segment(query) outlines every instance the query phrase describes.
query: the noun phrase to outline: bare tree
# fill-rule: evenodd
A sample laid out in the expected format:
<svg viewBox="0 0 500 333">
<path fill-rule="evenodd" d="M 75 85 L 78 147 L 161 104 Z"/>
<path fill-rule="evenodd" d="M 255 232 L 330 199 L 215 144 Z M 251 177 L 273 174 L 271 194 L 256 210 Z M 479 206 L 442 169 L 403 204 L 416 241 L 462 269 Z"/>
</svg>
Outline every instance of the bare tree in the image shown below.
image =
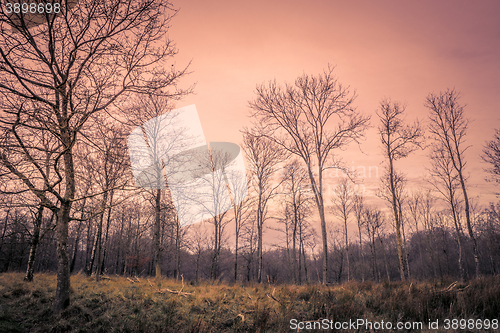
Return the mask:
<svg viewBox="0 0 500 333">
<path fill-rule="evenodd" d="M 92 198 L 100 201 L 96 210 L 93 215 L 98 214 L 97 221 L 97 232 L 94 249 L 96 273 L 95 278 L 97 282 L 100 278 L 106 252 L 106 245 L 108 238 L 111 221 L 112 209 L 115 204 L 116 199 L 115 195 L 118 190 L 122 190 L 129 184 L 131 177 L 126 171 L 129 166 L 126 154 L 126 143 L 124 131 L 122 127 L 98 114 L 94 114 L 86 125 L 87 129 L 81 134 L 82 139 L 76 144 L 75 160 L 79 162 L 75 169 L 79 179 L 86 178 L 78 184 L 89 183 L 92 189 L 102 194 Z M 91 273 L 92 267 L 88 273 Z"/>
<path fill-rule="evenodd" d="M 185 130 L 185 125 L 179 118 L 179 111 L 173 109 L 175 100 L 167 96 L 163 96 L 151 93 L 146 96 L 138 97 L 127 105 L 122 111 L 123 115 L 127 120 L 127 124 L 134 128 L 132 134 L 136 137 L 129 138 L 129 145 L 133 141 L 130 153 L 142 156 L 143 152 L 139 151 L 140 145 L 134 146 L 138 139 L 143 139 L 145 134 L 147 139 L 146 144 L 151 153 L 151 167 L 135 177 L 143 188 L 149 189 L 151 203 L 154 210 L 153 237 L 155 276 L 160 279 L 161 275 L 162 252 L 161 234 L 162 216 L 162 208 L 173 210 L 173 204 L 168 187 L 169 179 L 187 166 L 180 151 L 187 149 L 193 138 L 183 134 Z M 161 204 L 167 199 L 166 205 Z M 178 230 L 177 225 L 173 230 Z M 176 239 L 173 234 L 171 239 Z M 180 215 L 184 212 L 176 212 Z"/>
<path fill-rule="evenodd" d="M 231 199 L 228 190 L 228 184 L 225 169 L 232 159 L 229 153 L 222 149 L 218 149 L 212 146 L 209 154 L 200 160 L 200 163 L 210 170 L 210 175 L 207 177 L 201 177 L 209 187 L 208 193 L 203 193 L 201 197 L 196 199 L 204 208 L 204 209 L 212 218 L 214 228 L 212 265 L 211 270 L 211 278 L 215 280 L 219 277 L 219 259 L 222 247 L 225 228 L 233 220 L 226 218 L 227 213 L 231 206 Z"/>
<path fill-rule="evenodd" d="M 179 182 L 187 185 L 180 194 L 187 202 L 191 213 L 192 221 L 201 221 L 209 219 L 213 221 L 214 230 L 213 239 L 213 249 L 211 273 L 211 279 L 219 279 L 219 258 L 223 245 L 226 241 L 224 232 L 226 227 L 233 217 L 227 214 L 231 207 L 239 204 L 246 196 L 246 179 L 241 151 L 238 145 L 226 142 L 211 142 L 209 146 L 205 145 L 189 150 L 193 153 L 186 153 L 186 169 L 182 178 Z M 176 205 L 176 207 L 183 206 L 188 209 L 187 205 Z M 241 219 L 241 215 L 236 217 Z"/>
<path fill-rule="evenodd" d="M 283 190 L 281 192 L 283 200 L 282 202 L 285 228 L 287 239 L 287 251 L 290 263 L 290 270 L 292 273 L 294 283 L 302 283 L 302 279 L 301 270 L 304 262 L 301 256 L 303 245 L 303 241 L 307 224 L 306 219 L 311 213 L 310 209 L 311 199 L 311 192 L 306 171 L 302 168 L 299 161 L 295 159 L 285 165 L 283 169 L 284 173 L 282 177 Z M 290 253 L 290 246 L 291 248 L 291 256 Z"/>
<path fill-rule="evenodd" d="M 458 259 L 458 263 L 461 280 L 466 280 L 466 273 L 464 265 L 463 250 L 463 242 L 462 229 L 460 219 L 460 199 L 457 194 L 460 184 L 458 176 L 454 171 L 451 160 L 445 150 L 442 146 L 438 146 L 433 149 L 431 156 L 432 169 L 430 171 L 433 178 L 431 183 L 438 192 L 442 195 L 450 210 L 456 234 L 459 254 Z"/>
<path fill-rule="evenodd" d="M 37 255 L 38 247 L 40 242 L 49 231 L 53 230 L 54 226 L 54 214 L 49 211 L 50 215 L 51 216 L 47 218 L 48 222 L 45 226 L 43 226 L 45 211 L 43 205 L 38 205 L 36 212 L 33 219 L 33 231 L 31 236 L 29 256 L 27 265 L 26 272 L 24 279 L 26 281 L 33 281 L 35 262 Z"/>
<path fill-rule="evenodd" d="M 334 191 L 334 196 L 332 197 L 333 207 L 332 211 L 342 220 L 344 227 L 343 231 L 344 235 L 346 256 L 347 266 L 347 280 L 350 281 L 351 277 L 350 265 L 349 250 L 349 245 L 348 230 L 347 226 L 349 218 L 353 209 L 354 201 L 353 202 L 354 194 L 354 184 L 350 181 L 348 177 L 343 177 L 337 185 Z"/>
<path fill-rule="evenodd" d="M 246 280 L 249 281 L 254 278 L 255 274 L 255 256 L 257 252 L 258 244 L 257 230 L 256 226 L 257 222 L 254 218 L 250 218 L 247 224 L 244 225 L 240 236 L 243 242 L 242 251 L 242 256 L 246 262 Z M 251 210 L 251 213 L 256 216 L 257 215 L 255 210 Z"/>
<path fill-rule="evenodd" d="M 422 217 L 422 210 L 424 195 L 422 190 L 418 190 L 412 192 L 409 196 L 406 204 L 413 223 L 408 223 L 411 230 L 418 243 L 419 258 L 422 263 L 424 261 L 422 245 L 421 225 L 423 224 Z"/>
<path fill-rule="evenodd" d="M 379 272 L 377 262 L 377 257 L 376 236 L 379 235 L 379 229 L 383 227 L 384 222 L 384 218 L 380 210 L 370 207 L 365 207 L 363 210 L 363 214 L 364 224 L 369 240 L 369 244 L 371 252 L 372 262 L 372 276 L 373 280 L 379 281 Z"/>
<path fill-rule="evenodd" d="M 232 204 L 235 226 L 235 241 L 234 264 L 234 281 L 236 282 L 238 278 L 238 259 L 240 244 L 240 238 L 243 228 L 250 218 L 251 201 L 247 195 L 248 193 L 248 188 L 247 179 L 242 179 L 239 174 L 229 173 L 226 178 L 231 189 Z"/>
<path fill-rule="evenodd" d="M 396 172 L 394 162 L 407 156 L 421 146 L 422 131 L 418 123 L 411 125 L 404 125 L 404 117 L 405 107 L 399 103 L 388 100 L 383 100 L 380 104 L 380 109 L 377 113 L 380 120 L 379 133 L 381 140 L 384 154 L 388 161 L 387 174 L 384 178 L 387 191 L 384 197 L 390 204 L 393 216 L 398 246 L 397 245 L 399 264 L 399 268 L 401 280 L 405 281 L 405 271 L 403 241 L 401 233 L 402 223 L 401 200 L 403 181 L 403 176 Z"/>
<path fill-rule="evenodd" d="M 194 255 L 195 265 L 195 281 L 198 282 L 199 278 L 200 265 L 203 258 L 203 253 L 209 249 L 210 245 L 207 239 L 209 239 L 207 230 L 202 224 L 193 225 L 191 229 L 190 239 L 188 247 Z"/>
<path fill-rule="evenodd" d="M 186 236 L 190 230 L 191 226 L 181 226 L 178 215 L 173 207 L 167 208 L 164 206 L 172 205 L 171 199 L 166 199 L 167 203 L 163 205 L 162 211 L 166 216 L 162 219 L 164 219 L 166 223 L 164 223 L 169 230 L 167 236 L 170 240 L 173 245 L 174 255 L 174 260 L 175 267 L 173 273 L 174 278 L 178 280 L 181 275 L 180 268 L 181 270 L 181 250 L 185 247 L 187 247 L 186 241 Z M 164 243 L 160 238 L 160 244 Z M 155 269 L 159 265 L 155 264 Z M 162 230 L 161 235 L 165 234 Z M 163 250 L 163 245 L 162 246 L 162 252 Z"/>
<path fill-rule="evenodd" d="M 32 281 L 39 243 L 47 232 L 53 228 L 53 224 L 49 223 L 44 229 L 42 225 L 47 216 L 47 209 L 44 208 L 43 202 L 30 191 L 24 187 L 22 181 L 15 175 L 10 172 L 9 168 L 0 163 L 2 181 L 3 185 L 0 192 L 16 199 L 10 202 L 11 207 L 21 207 L 30 211 L 33 218 L 31 219 L 32 223 L 28 225 L 27 231 L 30 239 L 30 248 L 27 267 L 26 270 L 25 281 Z M 46 135 L 38 135 L 32 131 L 20 131 L 19 136 L 23 135 L 26 139 L 26 146 L 32 149 L 32 157 L 46 173 L 48 177 L 53 178 L 55 173 L 51 173 L 50 163 L 57 145 Z M 12 158 L 11 163 L 15 164 L 16 168 L 24 170 L 25 174 L 32 176 L 31 181 L 37 185 L 43 188 L 43 180 L 39 179 L 32 169 L 29 162 L 22 158 L 22 151 L 17 147 L 11 143 L 12 136 L 5 136 L 2 147 Z M 52 212 L 50 222 L 53 222 L 54 217 Z M 39 148 L 38 152 L 35 148 Z"/>
<path fill-rule="evenodd" d="M 368 125 L 369 117 L 364 116 L 356 110 L 354 106 L 355 94 L 351 94 L 349 87 L 343 86 L 333 74 L 334 68 L 330 66 L 323 73 L 317 76 L 302 75 L 296 79 L 293 85 L 287 84 L 283 87 L 279 86 L 276 81 L 271 81 L 267 86 L 263 84 L 258 86 L 256 90 L 257 98 L 250 103 L 254 116 L 267 128 L 266 137 L 291 153 L 301 158 L 305 163 L 320 218 L 322 234 L 323 254 L 323 284 L 328 283 L 328 249 L 323 187 L 323 172 L 327 167 L 328 158 L 334 150 L 345 146 L 352 142 L 360 139 Z"/>
<path fill-rule="evenodd" d="M 276 195 L 281 182 L 273 183 L 272 179 L 276 171 L 278 166 L 286 157 L 286 155 L 281 147 L 273 141 L 268 138 L 259 128 L 243 130 L 243 149 L 249 163 L 250 180 L 249 178 L 250 189 L 254 192 L 255 198 L 255 206 L 257 234 L 257 256 L 258 264 L 257 279 L 260 284 L 262 280 L 263 248 L 263 231 L 264 223 L 267 218 L 268 205 L 272 197 Z"/>
<path fill-rule="evenodd" d="M 481 275 L 480 266 L 479 252 L 471 221 L 470 204 L 466 183 L 465 169 L 466 165 L 465 157 L 465 153 L 468 147 L 465 142 L 465 139 L 469 121 L 464 114 L 464 107 L 459 103 L 460 95 L 457 91 L 450 89 L 438 94 L 429 94 L 426 99 L 425 105 L 429 110 L 429 122 L 430 120 L 429 130 L 433 135 L 433 139 L 443 148 L 443 156 L 449 160 L 454 171 L 458 177 L 463 198 L 467 228 L 469 236 L 472 241 L 476 272 L 476 276 Z"/>
<path fill-rule="evenodd" d="M 500 129 L 496 129 L 495 134 L 493 140 L 487 142 L 485 148 L 484 146 L 482 158 L 485 162 L 489 163 L 491 167 L 486 170 L 494 177 L 496 182 L 500 183 Z"/>
<path fill-rule="evenodd" d="M 342 232 L 340 227 L 337 226 L 328 230 L 329 233 L 328 238 L 330 253 L 330 257 L 331 273 L 334 277 L 337 283 L 341 283 L 342 277 L 344 270 L 344 266 L 345 250 L 343 246 L 343 237 Z M 318 275 L 318 281 L 320 278 Z"/>
<path fill-rule="evenodd" d="M 439 260 L 437 260 L 436 251 L 436 245 L 434 241 L 437 227 L 436 226 L 436 199 L 432 190 L 427 190 L 423 196 L 422 205 L 420 206 L 423 226 L 426 234 L 426 240 L 427 250 L 429 254 L 429 260 L 427 260 L 432 268 L 433 276 L 437 276 L 437 268 L 440 264 Z"/>
<path fill-rule="evenodd" d="M 27 281 L 33 281 L 34 266 L 39 243 L 45 233 L 42 229 L 43 220 L 47 210 L 42 201 L 28 189 L 24 185 L 23 181 L 15 174 L 11 172 L 12 168 L 22 171 L 26 176 L 30 177 L 30 181 L 36 186 L 40 188 L 46 189 L 46 185 L 43 178 L 39 177 L 31 161 L 35 161 L 37 166 L 42 170 L 50 181 L 55 181 L 56 175 L 51 168 L 52 160 L 57 153 L 56 152 L 60 147 L 59 143 L 53 139 L 49 133 L 40 133 L 28 127 L 24 128 L 12 126 L 12 132 L 8 129 L 11 125 L 7 116 L 6 119 L 0 118 L 0 129 L 5 131 L 5 135 L 0 142 L 0 160 L 0 165 L 2 184 L 1 193 L 15 198 L 10 204 L 14 207 L 22 207 L 34 212 L 33 213 L 32 233 L 30 235 L 30 249 L 25 279 Z M 1 162 L 1 158 L 8 156 L 10 159 L 7 165 Z M 31 160 L 24 158 L 25 151 L 29 151 L 31 155 Z M 18 144 L 22 140 L 24 141 L 22 145 Z"/>
<path fill-rule="evenodd" d="M 479 220 L 478 227 L 482 231 L 481 233 L 483 237 L 483 243 L 487 250 L 490 268 L 490 272 L 493 274 L 498 274 L 500 261 L 499 258 L 499 254 L 497 250 L 500 242 L 500 203 L 494 204 L 490 202 L 490 206 L 484 210 L 482 215 Z"/>
<path fill-rule="evenodd" d="M 174 11 L 168 1 L 149 0 L 131 3 L 123 0 L 98 1 L 92 0 L 81 0 L 74 8 L 67 8 L 63 5 L 59 14 L 44 17 L 42 24 L 32 27 L 22 14 L 7 15 L 3 10 L 0 14 L 0 93 L 2 97 L 3 121 L 2 134 L 12 137 L 10 143 L 19 147 L 24 159 L 32 165 L 33 170 L 42 181 L 43 187 L 33 184 L 28 176 L 11 161 L 13 157 L 2 148 L 0 155 L 0 162 L 11 172 L 21 179 L 26 187 L 38 197 L 44 206 L 53 211 L 57 217 L 57 234 L 58 280 L 53 311 L 57 313 L 69 305 L 70 286 L 68 248 L 68 228 L 77 187 L 73 149 L 84 125 L 92 114 L 104 111 L 131 93 L 147 93 L 153 91 L 166 95 L 177 96 L 185 92 L 168 91 L 186 71 L 177 71 L 171 66 L 165 66 L 167 60 L 176 53 L 175 45 L 165 37 Z M 51 168 L 57 179 L 53 182 L 33 157 L 33 150 L 19 133 L 24 127 L 40 133 L 47 132 L 60 144 L 51 161 Z"/>
<path fill-rule="evenodd" d="M 366 280 L 365 279 L 365 258 L 363 250 L 362 232 L 363 228 L 365 222 L 363 218 L 364 202 L 363 195 L 359 193 L 355 193 L 353 197 L 353 204 L 352 209 L 354 213 L 356 219 L 358 230 L 359 251 L 361 260 L 361 269 L 362 281 Z"/>
</svg>

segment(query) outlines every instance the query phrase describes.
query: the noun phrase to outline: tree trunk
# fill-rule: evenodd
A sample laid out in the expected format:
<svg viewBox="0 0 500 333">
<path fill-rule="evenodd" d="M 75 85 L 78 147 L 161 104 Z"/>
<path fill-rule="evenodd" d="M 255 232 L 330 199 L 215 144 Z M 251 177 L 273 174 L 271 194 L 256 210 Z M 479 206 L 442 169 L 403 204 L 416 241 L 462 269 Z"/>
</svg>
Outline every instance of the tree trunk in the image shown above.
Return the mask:
<svg viewBox="0 0 500 333">
<path fill-rule="evenodd" d="M 263 234 L 263 217 L 261 197 L 259 197 L 259 200 L 257 214 L 257 222 L 258 236 L 257 253 L 258 261 L 257 282 L 260 283 L 262 282 L 263 256 L 263 250 L 262 248 L 263 244 L 262 240 Z"/>
<path fill-rule="evenodd" d="M 24 280 L 29 282 L 33 281 L 34 267 L 40 236 L 40 230 L 43 219 L 43 214 L 44 208 L 41 204 L 38 209 L 36 217 L 34 223 L 33 235 L 30 248 L 29 258 L 27 266 L 26 274 Z"/>
<path fill-rule="evenodd" d="M 337 281 L 340 285 L 342 276 L 343 268 L 344 252 L 341 250 L 339 251 L 340 255 L 340 261 L 339 259 L 340 264 L 339 271 L 337 277 Z"/>
<path fill-rule="evenodd" d="M 4 244 L 4 240 L 8 224 L 10 209 L 8 209 L 6 213 L 5 219 L 4 220 L 4 224 L 2 232 L 1 240 L 0 245 L 0 254 L 2 249 L 2 248 Z"/>
<path fill-rule="evenodd" d="M 389 152 L 389 165 L 390 171 L 389 169 L 390 174 L 389 175 L 390 187 L 392 198 L 392 205 L 395 222 L 396 233 L 397 239 L 397 251 L 398 255 L 399 267 L 401 281 L 405 281 L 405 272 L 404 257 L 402 240 L 401 229 L 401 223 L 400 216 L 398 208 L 396 190 L 395 186 L 393 162 Z"/>
<path fill-rule="evenodd" d="M 304 274 L 305 280 L 309 282 L 310 280 L 308 276 L 307 263 L 306 258 L 306 254 L 304 246 L 301 239 L 302 252 L 303 260 Z M 299 277 L 300 279 L 300 275 L 299 273 Z"/>
<path fill-rule="evenodd" d="M 175 275 L 175 279 L 178 280 L 180 275 L 180 254 L 181 238 L 180 225 L 178 221 L 176 219 L 176 241 L 175 245 L 176 261 Z"/>
<path fill-rule="evenodd" d="M 408 250 L 406 238 L 405 227 L 403 220 L 401 203 L 402 202 L 398 201 L 398 209 L 400 216 L 401 225 L 402 229 L 403 241 L 403 250 L 405 262 L 406 263 L 407 277 L 409 279 L 411 279 L 410 263 L 409 256 L 410 254 Z"/>
<path fill-rule="evenodd" d="M 361 268 L 362 280 L 364 283 L 365 279 L 365 259 L 363 251 L 362 237 L 361 230 L 361 222 L 362 221 L 358 220 L 359 242 L 359 248 L 361 260 Z"/>
<path fill-rule="evenodd" d="M 109 191 L 105 191 L 103 195 L 103 198 L 101 204 L 101 209 L 102 213 L 100 214 L 99 219 L 97 234 L 96 242 L 97 248 L 97 256 L 96 269 L 95 280 L 97 283 L 100 279 L 100 276 L 102 272 L 101 270 L 102 250 L 102 232 L 104 219 L 105 209 L 107 203 L 108 195 Z"/>
<path fill-rule="evenodd" d="M 298 272 L 298 283 L 301 284 L 302 284 L 302 254 L 304 250 L 303 245 L 302 226 L 302 222 L 300 222 L 299 225 L 299 245 Z M 305 267 L 305 256 L 304 258 L 304 269 Z M 306 274 L 306 279 L 307 277 L 307 272 Z"/>
<path fill-rule="evenodd" d="M 477 241 L 472 228 L 470 216 L 470 207 L 464 178 L 462 174 L 461 168 L 458 173 L 464 198 L 465 212 L 466 213 L 467 229 L 470 237 L 472 241 L 473 250 L 473 254 L 475 263 L 476 277 L 478 277 L 481 275 L 480 266 L 479 255 Z M 460 166 L 461 164 L 461 160 L 459 160 Z"/>
<path fill-rule="evenodd" d="M 322 234 L 323 250 L 324 253 L 323 258 L 323 284 L 327 284 L 328 282 L 328 252 L 327 237 L 326 224 L 324 210 L 322 199 L 321 197 L 320 216 Z"/>
<path fill-rule="evenodd" d="M 389 280 L 390 282 L 390 274 L 388 266 L 388 263 L 386 251 L 384 243 L 382 239 L 379 234 L 379 236 L 378 237 L 382 248 L 384 259 L 384 264 L 386 272 L 388 282 Z"/>
<path fill-rule="evenodd" d="M 90 276 L 92 272 L 93 259 L 94 243 L 92 240 L 92 222 L 91 220 L 87 220 L 87 228 L 86 247 L 85 268 L 85 272 L 87 276 Z"/>
<path fill-rule="evenodd" d="M 458 224 L 458 221 L 455 209 L 456 208 L 452 207 L 452 211 L 455 229 L 456 230 L 458 247 L 459 254 L 458 258 L 458 262 L 460 274 L 460 278 L 462 282 L 466 280 L 466 276 L 463 261 L 463 253 L 462 238 L 460 228 Z"/>
<path fill-rule="evenodd" d="M 376 248 L 375 239 L 375 234 L 372 234 L 371 246 L 372 248 L 372 272 L 374 280 L 376 280 L 378 283 L 379 281 L 378 266 L 376 258 L 377 258 Z"/>
<path fill-rule="evenodd" d="M 218 278 L 219 269 L 218 265 L 220 246 L 220 236 L 221 220 L 217 216 L 215 217 L 214 218 L 214 248 L 213 250 L 211 276 L 214 281 Z"/>
<path fill-rule="evenodd" d="M 195 274 L 195 281 L 198 282 L 199 277 L 198 273 L 199 275 L 199 263 L 201 255 L 201 249 L 199 249 L 197 253 L 196 261 Z"/>
<path fill-rule="evenodd" d="M 115 274 L 119 274 L 123 273 L 123 269 L 121 268 L 120 267 L 120 263 L 122 251 L 122 242 L 123 236 L 124 222 L 125 224 L 124 217 L 124 213 L 122 210 L 121 218 L 120 229 L 117 247 L 117 252 L 115 266 Z"/>
<path fill-rule="evenodd" d="M 87 274 L 88 276 L 92 275 L 93 270 L 96 257 L 98 250 L 98 242 L 99 238 L 98 231 L 97 231 L 94 239 L 92 245 L 93 243 L 92 248 L 90 253 L 91 255 L 88 266 L 87 267 Z"/>
<path fill-rule="evenodd" d="M 108 212 L 106 224 L 106 230 L 103 245 L 103 254 L 101 264 L 101 270 L 99 271 L 104 272 L 105 270 L 105 264 L 107 251 L 108 243 L 109 230 L 111 222 L 111 216 L 113 201 L 114 192 L 112 189 L 110 192 L 110 199 L 109 206 L 107 210 Z"/>
<path fill-rule="evenodd" d="M 155 212 L 154 238 L 155 262 L 155 276 L 157 279 L 161 278 L 161 244 L 160 240 L 161 220 L 161 189 L 156 189 Z"/>
<path fill-rule="evenodd" d="M 236 231 L 235 236 L 235 250 L 234 275 L 234 279 L 235 283 L 237 281 L 238 273 L 238 249 L 239 243 L 238 245 L 239 237 L 239 231 Z"/>
<path fill-rule="evenodd" d="M 349 249 L 348 239 L 347 220 L 347 215 L 346 217 L 344 213 L 344 221 L 345 239 L 346 256 L 347 264 L 347 280 L 350 281 L 350 268 Z"/>
<path fill-rule="evenodd" d="M 314 177 L 310 165 L 308 165 L 308 172 L 311 182 L 311 184 L 317 205 L 320 218 L 322 238 L 323 256 L 323 265 L 322 284 L 328 284 L 328 252 L 327 235 L 326 224 L 322 191 L 322 169 L 321 165 L 318 165 L 318 175 L 319 189 L 314 181 Z"/>
<path fill-rule="evenodd" d="M 58 211 L 58 217 L 56 221 L 57 243 L 57 258 L 58 262 L 57 273 L 57 284 L 54 305 L 54 313 L 58 314 L 70 305 L 70 279 L 68 249 L 68 233 L 71 209 L 75 193 L 75 177 L 73 157 L 71 150 L 73 143 L 71 139 L 71 134 L 68 130 L 67 122 L 64 118 L 61 125 L 61 138 L 66 150 L 63 155 L 64 159 L 65 189 L 64 197 L 61 201 Z M 67 111 L 68 105 L 68 100 L 63 96 L 62 103 L 62 110 Z"/>
<path fill-rule="evenodd" d="M 71 201 L 63 201 L 59 210 L 56 221 L 57 241 L 57 259 L 58 263 L 57 270 L 57 284 L 54 305 L 54 313 L 58 314 L 70 305 L 70 274 L 69 269 L 68 246 L 68 228 L 70 219 Z"/>
<path fill-rule="evenodd" d="M 78 245 L 80 241 L 81 229 L 82 223 L 84 223 L 80 221 L 77 230 L 77 232 L 73 248 L 73 252 L 71 258 L 70 269 L 70 273 L 73 273 L 75 267 L 77 254 L 78 252 Z M 83 215 L 82 213 L 80 217 L 84 216 Z"/>
<path fill-rule="evenodd" d="M 99 218 L 98 228 L 97 233 L 95 245 L 96 245 L 96 252 L 97 254 L 95 268 L 96 266 L 95 273 L 95 282 L 99 281 L 101 273 L 101 265 L 102 239 L 102 235 L 103 219 L 104 217 L 102 213 Z"/>
</svg>

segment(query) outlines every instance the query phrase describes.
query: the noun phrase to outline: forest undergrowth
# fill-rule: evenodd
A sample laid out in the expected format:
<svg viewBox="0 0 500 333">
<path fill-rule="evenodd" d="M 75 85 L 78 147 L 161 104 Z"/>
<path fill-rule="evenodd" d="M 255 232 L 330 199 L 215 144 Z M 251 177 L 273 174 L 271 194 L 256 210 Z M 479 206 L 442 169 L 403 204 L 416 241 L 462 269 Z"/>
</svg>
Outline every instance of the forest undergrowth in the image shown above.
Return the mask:
<svg viewBox="0 0 500 333">
<path fill-rule="evenodd" d="M 78 274 L 71 276 L 71 305 L 59 315 L 53 315 L 52 308 L 56 287 L 56 276 L 52 274 L 36 274 L 33 282 L 24 282 L 22 273 L 2 273 L 0 277 L 0 332 L 292 332 L 290 321 L 295 318 L 297 322 L 314 321 L 325 319 L 343 322 L 360 318 L 369 321 L 399 322 L 419 321 L 425 324 L 436 319 L 500 319 L 500 276 L 491 276 L 479 278 L 463 283 L 452 280 L 392 282 L 375 283 L 371 282 L 352 282 L 332 286 L 308 285 L 231 284 L 220 282 L 205 281 L 195 284 L 169 279 L 130 278 L 115 276 L 106 276 L 97 283 L 94 277 Z M 437 332 L 441 330 L 428 330 L 424 327 L 423 332 Z"/>
</svg>

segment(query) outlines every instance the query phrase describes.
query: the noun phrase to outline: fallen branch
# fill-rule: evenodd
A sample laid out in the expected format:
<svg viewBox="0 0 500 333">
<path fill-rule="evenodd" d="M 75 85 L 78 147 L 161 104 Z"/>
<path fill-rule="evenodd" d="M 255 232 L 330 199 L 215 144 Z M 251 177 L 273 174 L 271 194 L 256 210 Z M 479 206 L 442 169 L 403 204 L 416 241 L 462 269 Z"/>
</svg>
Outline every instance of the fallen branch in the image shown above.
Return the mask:
<svg viewBox="0 0 500 333">
<path fill-rule="evenodd" d="M 186 297 L 188 296 L 186 295 L 192 295 L 192 293 L 184 292 L 183 292 L 181 288 L 181 291 L 173 290 L 171 290 L 167 288 L 159 289 L 154 287 L 150 280 L 148 278 L 148 281 L 153 290 L 158 293 L 163 294 L 166 292 L 179 295 Z"/>
<path fill-rule="evenodd" d="M 446 288 L 441 290 L 436 291 L 433 293 L 440 293 L 457 292 L 461 292 L 469 288 L 469 285 L 467 285 L 459 284 L 458 281 L 455 281 Z"/>
<path fill-rule="evenodd" d="M 444 290 L 445 292 L 450 291 L 457 285 L 457 281 L 454 282 L 448 286 L 449 287 Z"/>
<path fill-rule="evenodd" d="M 277 302 L 281 305 L 282 305 L 282 303 L 272 295 L 268 293 L 266 293 L 266 296 Z"/>
</svg>

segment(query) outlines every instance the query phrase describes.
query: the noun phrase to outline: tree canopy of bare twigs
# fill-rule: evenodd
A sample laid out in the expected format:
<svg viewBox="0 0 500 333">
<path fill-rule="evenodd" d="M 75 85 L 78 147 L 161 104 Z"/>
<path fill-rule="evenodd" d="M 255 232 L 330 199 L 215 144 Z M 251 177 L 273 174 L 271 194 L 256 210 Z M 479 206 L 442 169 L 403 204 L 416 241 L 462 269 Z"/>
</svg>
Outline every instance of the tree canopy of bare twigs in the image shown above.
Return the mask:
<svg viewBox="0 0 500 333">
<path fill-rule="evenodd" d="M 354 106 L 356 95 L 350 92 L 350 88 L 341 84 L 333 73 L 334 67 L 330 67 L 318 76 L 304 74 L 296 79 L 294 83 L 281 86 L 275 80 L 256 87 L 256 98 L 250 102 L 250 106 L 253 111 L 252 115 L 265 127 L 265 136 L 286 150 L 302 159 L 306 166 L 320 218 L 322 234 L 323 252 L 323 283 L 328 283 L 328 251 L 324 201 L 323 194 L 323 172 L 328 166 L 328 159 L 335 149 L 341 148 L 354 141 L 360 141 L 368 124 L 370 118 L 358 112 Z"/>
<path fill-rule="evenodd" d="M 417 122 L 412 125 L 406 125 L 404 122 L 404 116 L 405 108 L 402 104 L 388 100 L 383 100 L 380 104 L 380 108 L 377 114 L 380 120 L 379 131 L 383 151 L 388 163 L 386 176 L 382 179 L 385 188 L 381 194 L 390 204 L 393 216 L 398 245 L 398 255 L 401 280 L 405 280 L 405 272 L 403 243 L 401 235 L 402 213 L 401 209 L 403 189 L 405 184 L 404 175 L 396 171 L 394 163 L 398 160 L 407 156 L 421 146 L 422 136 L 422 131 L 420 126 Z"/>
<path fill-rule="evenodd" d="M 429 94 L 426 99 L 425 105 L 429 110 L 429 129 L 435 141 L 441 148 L 443 152 L 442 157 L 448 159 L 451 166 L 459 181 L 464 204 L 467 228 L 468 232 L 473 244 L 473 252 L 476 269 L 476 276 L 480 275 L 480 271 L 479 252 L 471 221 L 470 204 L 466 182 L 465 168 L 466 166 L 465 153 L 468 148 L 465 141 L 469 122 L 464 113 L 464 107 L 460 102 L 460 93 L 452 89 L 448 89 L 438 94 Z"/>
<path fill-rule="evenodd" d="M 494 178 L 496 182 L 500 183 L 500 129 L 497 129 L 495 132 L 494 138 L 486 143 L 486 145 L 483 150 L 482 160 L 490 164 L 490 166 L 487 170 Z"/>
<path fill-rule="evenodd" d="M 273 183 L 272 179 L 278 168 L 279 164 L 286 159 L 287 155 L 286 151 L 279 145 L 267 137 L 261 128 L 256 127 L 249 129 L 244 129 L 243 134 L 243 149 L 247 158 L 249 169 L 249 186 L 255 195 L 255 208 L 257 228 L 257 253 L 258 261 L 257 278 L 258 282 L 262 282 L 263 248 L 263 231 L 264 223 L 268 217 L 267 214 L 270 200 L 276 195 L 280 184 Z"/>
</svg>

